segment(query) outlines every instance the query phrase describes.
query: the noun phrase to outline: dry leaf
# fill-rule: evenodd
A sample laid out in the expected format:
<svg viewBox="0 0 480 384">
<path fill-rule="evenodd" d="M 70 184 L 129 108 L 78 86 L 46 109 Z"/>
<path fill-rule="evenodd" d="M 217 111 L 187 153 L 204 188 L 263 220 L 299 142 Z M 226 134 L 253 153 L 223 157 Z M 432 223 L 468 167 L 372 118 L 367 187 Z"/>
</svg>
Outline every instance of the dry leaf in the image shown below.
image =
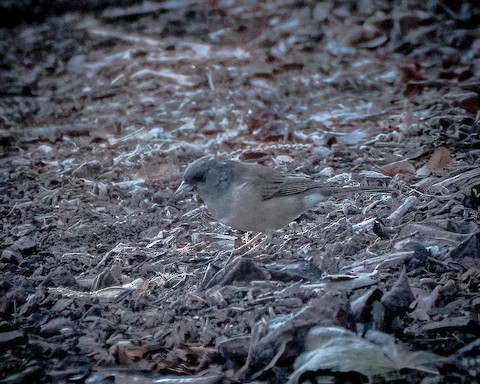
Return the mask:
<svg viewBox="0 0 480 384">
<path fill-rule="evenodd" d="M 384 174 L 388 176 L 394 176 L 397 174 L 402 174 L 411 175 L 415 174 L 415 167 L 409 162 L 405 160 L 401 160 L 401 161 L 394 162 L 380 167 L 380 171 Z"/>
<path fill-rule="evenodd" d="M 426 166 L 429 170 L 433 172 L 433 171 L 442 169 L 449 165 L 451 163 L 451 159 L 450 152 L 446 147 L 439 147 L 433 152 L 432 156 L 428 162 L 427 162 Z"/>
<path fill-rule="evenodd" d="M 424 290 L 420 289 L 416 289 L 415 292 L 416 300 L 412 303 L 411 307 L 415 308 L 413 312 L 410 315 L 410 317 L 416 320 L 421 321 L 429 321 L 430 319 L 429 312 L 432 308 L 439 297 L 439 293 L 442 286 L 437 285 L 432 292 L 428 292 Z"/>
<path fill-rule="evenodd" d="M 138 360 L 144 357 L 147 352 L 148 352 L 148 348 L 145 346 L 134 345 L 131 341 L 127 340 L 121 340 L 115 344 L 110 347 L 109 351 L 111 355 L 115 356 L 115 357 L 121 365 L 129 365 Z"/>
<path fill-rule="evenodd" d="M 398 279 L 390 290 L 382 297 L 381 301 L 385 306 L 387 313 L 388 317 L 392 318 L 398 316 L 402 316 L 411 303 L 414 299 L 414 298 L 408 279 L 406 272 L 403 270 Z"/>
<path fill-rule="evenodd" d="M 413 352 L 405 350 L 401 345 L 395 343 L 395 339 L 390 335 L 376 331 L 368 331 L 365 339 L 360 337 L 352 331 L 339 327 L 314 327 L 308 332 L 306 350 L 296 360 L 294 364 L 295 370 L 287 384 L 297 384 L 300 376 L 309 371 L 328 370 L 336 372 L 357 372 L 370 378 L 374 376 L 407 368 L 434 374 L 438 373 L 434 365 L 440 360 L 439 356 L 426 352 Z"/>
</svg>

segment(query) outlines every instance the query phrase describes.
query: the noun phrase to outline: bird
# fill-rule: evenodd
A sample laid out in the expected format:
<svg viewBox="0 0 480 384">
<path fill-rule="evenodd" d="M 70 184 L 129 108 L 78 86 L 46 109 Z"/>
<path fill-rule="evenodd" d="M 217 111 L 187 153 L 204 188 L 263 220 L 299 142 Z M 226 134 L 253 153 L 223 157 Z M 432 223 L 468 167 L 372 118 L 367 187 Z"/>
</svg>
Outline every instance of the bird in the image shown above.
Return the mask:
<svg viewBox="0 0 480 384">
<path fill-rule="evenodd" d="M 188 165 L 183 175 L 183 181 L 174 194 L 178 194 L 189 188 L 198 194 L 205 204 L 213 218 L 226 225 L 238 230 L 262 233 L 269 235 L 284 227 L 315 206 L 333 196 L 338 197 L 367 192 L 390 192 L 391 189 L 384 187 L 337 187 L 327 186 L 309 176 L 303 174 L 287 173 L 259 164 L 245 163 L 214 156 L 204 156 L 194 161 Z"/>
</svg>

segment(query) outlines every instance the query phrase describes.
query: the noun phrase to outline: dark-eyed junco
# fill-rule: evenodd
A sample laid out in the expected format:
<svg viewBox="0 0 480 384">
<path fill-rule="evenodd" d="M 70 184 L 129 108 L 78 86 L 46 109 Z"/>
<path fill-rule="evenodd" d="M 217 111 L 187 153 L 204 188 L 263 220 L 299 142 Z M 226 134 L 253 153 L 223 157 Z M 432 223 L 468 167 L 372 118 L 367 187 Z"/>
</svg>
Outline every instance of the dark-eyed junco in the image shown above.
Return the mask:
<svg viewBox="0 0 480 384">
<path fill-rule="evenodd" d="M 178 193 L 190 185 L 204 201 L 213 217 L 219 221 L 235 229 L 247 231 L 261 232 L 269 234 L 287 225 L 303 213 L 331 196 L 345 196 L 361 192 L 389 192 L 389 188 L 339 187 L 327 187 L 307 176 L 298 174 L 288 174 L 257 164 L 249 164 L 210 156 L 206 156 L 196 160 L 188 166 L 183 176 L 184 180 L 175 193 Z"/>
</svg>

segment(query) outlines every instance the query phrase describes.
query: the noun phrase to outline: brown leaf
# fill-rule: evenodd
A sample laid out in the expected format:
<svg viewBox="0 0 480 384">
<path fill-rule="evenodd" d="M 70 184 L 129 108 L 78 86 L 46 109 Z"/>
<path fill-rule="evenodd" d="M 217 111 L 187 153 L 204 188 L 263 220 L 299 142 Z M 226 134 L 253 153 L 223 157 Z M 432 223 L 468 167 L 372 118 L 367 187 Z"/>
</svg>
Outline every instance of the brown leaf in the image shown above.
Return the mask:
<svg viewBox="0 0 480 384">
<path fill-rule="evenodd" d="M 111 346 L 109 351 L 110 355 L 114 356 L 120 365 L 129 365 L 138 360 L 144 357 L 148 350 L 146 346 L 135 345 L 130 341 L 126 340 L 122 340 Z"/>
<path fill-rule="evenodd" d="M 433 171 L 442 169 L 449 165 L 451 163 L 451 159 L 450 152 L 446 147 L 441 146 L 436 149 L 429 160 L 426 165 L 429 170 L 433 172 Z"/>
<path fill-rule="evenodd" d="M 466 97 L 459 101 L 458 104 L 460 107 L 471 113 L 477 113 L 480 109 L 480 96 L 478 95 L 473 95 Z"/>
<path fill-rule="evenodd" d="M 460 288 L 465 291 L 471 293 L 478 292 L 480 285 L 480 268 L 475 267 L 471 267 L 465 272 L 461 275 L 460 280 Z"/>
<path fill-rule="evenodd" d="M 219 355 L 214 348 L 200 347 L 196 347 L 184 344 L 180 344 L 178 347 L 170 351 L 166 357 L 159 358 L 154 367 L 154 370 L 161 372 L 183 374 L 193 374 L 205 369 L 210 362 L 219 360 Z"/>
<path fill-rule="evenodd" d="M 401 161 L 394 162 L 380 167 L 380 171 L 384 174 L 388 176 L 394 176 L 397 174 L 402 174 L 411 175 L 415 174 L 415 167 L 409 162 L 405 160 L 401 160 Z"/>
</svg>

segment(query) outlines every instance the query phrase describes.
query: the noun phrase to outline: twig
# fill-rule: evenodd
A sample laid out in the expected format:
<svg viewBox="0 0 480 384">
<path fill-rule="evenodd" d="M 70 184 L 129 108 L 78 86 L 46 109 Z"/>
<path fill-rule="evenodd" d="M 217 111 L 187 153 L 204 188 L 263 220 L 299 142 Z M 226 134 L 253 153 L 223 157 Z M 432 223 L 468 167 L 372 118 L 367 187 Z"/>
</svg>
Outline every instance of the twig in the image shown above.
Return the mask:
<svg viewBox="0 0 480 384">
<path fill-rule="evenodd" d="M 398 224 L 399 221 L 414 204 L 416 203 L 417 199 L 415 196 L 408 196 L 404 201 L 391 215 L 387 217 L 387 221 L 388 220 L 394 225 Z"/>
</svg>

